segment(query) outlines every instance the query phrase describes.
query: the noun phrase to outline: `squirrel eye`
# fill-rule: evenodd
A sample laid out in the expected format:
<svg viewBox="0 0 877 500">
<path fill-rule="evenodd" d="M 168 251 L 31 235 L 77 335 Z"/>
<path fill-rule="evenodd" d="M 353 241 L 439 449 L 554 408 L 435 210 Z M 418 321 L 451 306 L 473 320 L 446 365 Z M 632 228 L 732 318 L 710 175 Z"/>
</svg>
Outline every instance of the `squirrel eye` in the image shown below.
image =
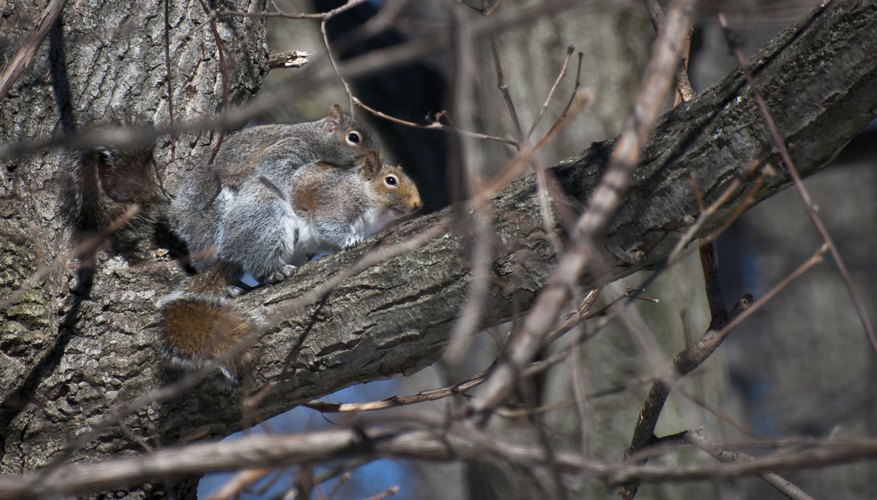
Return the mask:
<svg viewBox="0 0 877 500">
<path fill-rule="evenodd" d="M 355 131 L 352 131 L 347 134 L 347 142 L 353 145 L 358 145 L 361 141 L 361 136 L 359 132 Z"/>
<path fill-rule="evenodd" d="M 396 177 L 391 175 L 390 175 L 385 178 L 385 183 L 390 186 L 396 186 L 398 182 Z"/>
</svg>

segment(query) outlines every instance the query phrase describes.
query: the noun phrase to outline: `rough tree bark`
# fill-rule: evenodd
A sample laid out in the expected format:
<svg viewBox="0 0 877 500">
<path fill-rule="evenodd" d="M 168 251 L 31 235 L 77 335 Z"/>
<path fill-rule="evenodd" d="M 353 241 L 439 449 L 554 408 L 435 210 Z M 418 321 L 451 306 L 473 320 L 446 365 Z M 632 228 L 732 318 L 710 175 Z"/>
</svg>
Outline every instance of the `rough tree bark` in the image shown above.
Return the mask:
<svg viewBox="0 0 877 500">
<path fill-rule="evenodd" d="M 180 275 L 174 266 L 147 267 L 142 273 L 118 256 L 100 263 L 93 278 L 80 280 L 72 272 L 75 266 L 66 256 L 68 236 L 58 204 L 58 153 L 53 151 L 26 158 L 6 158 L 0 176 L 0 261 L 0 296 L 6 298 L 41 268 L 60 258 L 61 267 L 1 314 L 0 327 L 0 472 L 16 473 L 45 465 L 70 439 L 90 427 L 117 404 L 162 383 L 153 330 L 144 327 L 155 323 L 154 302 Z M 160 123 L 168 123 L 168 71 L 172 72 L 172 100 L 176 119 L 210 118 L 222 109 L 223 79 L 216 43 L 209 26 L 195 27 L 208 18 L 200 1 L 166 2 L 156 1 L 128 3 L 107 2 L 68 3 L 27 71 L 20 77 L 0 106 L 0 136 L 3 143 L 75 132 L 116 112 Z M 240 105 L 253 95 L 267 70 L 264 20 L 239 18 L 222 21 L 218 27 L 224 53 L 231 105 Z M 0 47 L 7 59 L 16 52 L 42 10 L 41 2 L 12 1 L 0 5 Z M 137 450 L 130 436 L 151 436 L 156 422 L 167 419 L 150 407 L 130 420 L 129 437 L 107 435 L 74 455 L 79 459 L 96 458 L 111 453 Z M 173 191 L 186 158 L 210 149 L 212 134 L 178 139 L 172 164 L 167 140 L 157 153 L 169 191 Z M 239 10 L 264 11 L 268 2 L 245 0 L 236 3 Z M 170 71 L 165 64 L 165 21 L 168 25 Z"/>
<path fill-rule="evenodd" d="M 71 455 L 75 461 L 142 452 L 144 445 L 163 445 L 190 437 L 220 436 L 346 385 L 416 370 L 436 360 L 467 289 L 467 225 L 459 220 L 414 249 L 346 279 L 326 297 L 289 315 L 259 339 L 252 388 L 260 392 L 254 412 L 242 413 L 242 390 L 229 388 L 217 377 L 209 378 L 192 392 L 139 409 L 120 426 L 111 427 Z M 152 304 L 183 275 L 176 263 L 159 261 L 137 266 L 116 256 L 101 261 L 87 295 L 65 318 L 54 303 L 68 295 L 70 273 L 54 273 L 4 312 L 0 336 L 2 473 L 19 473 L 45 465 L 59 455 L 72 438 L 84 432 L 117 406 L 175 377 L 155 348 L 159 324 Z M 689 180 L 693 177 L 708 203 L 767 149 L 770 162 L 780 165 L 767 143 L 767 134 L 743 80 L 736 72 L 664 117 L 655 130 L 625 202 L 605 237 L 605 271 L 585 285 L 613 279 L 660 264 L 698 212 Z M 0 125 L 4 141 L 50 135 L 119 104 L 166 122 L 162 5 L 140 6 L 70 4 L 64 12 L 64 25 L 3 103 Z M 850 3 L 823 12 L 778 36 L 750 60 L 802 174 L 813 174 L 872 117 L 877 106 L 877 5 Z M 3 298 L 19 287 L 32 273 L 63 253 L 65 235 L 52 182 L 58 172 L 56 154 L 48 153 L 35 158 L 6 160 L 2 176 L 0 232 Z M 554 256 L 541 228 L 533 180 L 527 176 L 511 184 L 493 201 L 498 255 L 492 269 L 495 279 L 485 325 L 507 320 L 516 306 L 527 307 L 550 271 Z M 181 35 L 206 18 L 198 2 L 171 8 L 171 59 L 175 64 L 174 103 L 186 118 L 215 112 L 222 94 L 213 38 L 205 27 L 186 40 Z M 291 280 L 241 297 L 239 306 L 270 318 L 374 249 L 374 241 L 304 267 Z M 236 19 L 219 22 L 227 56 L 236 60 L 229 73 L 233 102 L 240 102 L 258 87 L 264 57 L 262 24 L 253 20 Z M 597 182 L 613 144 L 609 140 L 557 165 L 555 171 L 570 198 L 584 202 Z M 402 241 L 466 210 L 459 209 L 416 219 L 381 237 L 382 244 Z M 22 3 L 1 42 L 5 53 L 10 54 L 39 10 Z M 755 195 L 761 201 L 789 183 L 780 168 Z M 210 141 L 203 136 L 179 141 L 176 153 L 179 161 Z M 720 225 L 740 202 L 740 194 L 703 228 L 704 233 Z M 169 190 L 173 191 L 178 166 L 165 163 Z M 99 26 L 123 26 L 105 37 L 91 38 Z M 246 4 L 239 10 L 260 10 L 263 4 Z"/>
</svg>

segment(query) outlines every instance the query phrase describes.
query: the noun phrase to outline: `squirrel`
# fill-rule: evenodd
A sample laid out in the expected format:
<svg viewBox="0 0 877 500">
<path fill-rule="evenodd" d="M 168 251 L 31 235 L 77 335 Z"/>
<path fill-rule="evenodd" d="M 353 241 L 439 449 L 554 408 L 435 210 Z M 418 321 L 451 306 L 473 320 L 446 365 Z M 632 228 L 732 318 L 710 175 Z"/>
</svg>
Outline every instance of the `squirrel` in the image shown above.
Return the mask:
<svg viewBox="0 0 877 500">
<path fill-rule="evenodd" d="M 137 204 L 140 208 L 139 213 L 123 227 L 109 234 L 110 245 L 113 251 L 134 259 L 138 258 L 137 250 L 139 242 L 146 233 L 155 233 L 157 224 L 164 221 L 170 202 L 159 181 L 153 156 L 153 144 L 147 146 L 137 145 L 125 148 L 109 148 L 101 147 L 63 152 L 60 156 L 60 211 L 71 229 L 74 243 L 79 244 L 96 238 L 125 213 L 130 205 Z M 112 117 L 112 123 L 121 126 L 131 126 L 135 118 L 126 115 Z M 90 249 L 79 256 L 81 260 L 88 261 L 87 267 L 93 267 L 94 251 L 93 244 Z"/>
<path fill-rule="evenodd" d="M 378 152 L 377 139 L 363 125 L 333 104 L 323 120 L 287 125 L 263 125 L 249 128 L 227 137 L 211 168 L 195 169 L 180 191 L 170 210 L 170 221 L 174 231 L 187 245 L 193 267 L 200 272 L 219 260 L 236 264 L 260 282 L 269 283 L 284 279 L 292 271 L 283 244 L 287 229 L 277 224 L 284 211 L 285 193 L 289 193 L 298 168 L 318 161 L 344 168 L 352 167 L 370 151 Z"/>
<path fill-rule="evenodd" d="M 323 161 L 311 163 L 298 168 L 291 177 L 286 190 L 260 182 L 243 183 L 235 196 L 265 208 L 251 214 L 252 220 L 237 217 L 244 213 L 236 208 L 236 200 L 228 201 L 228 223 L 249 225 L 253 231 L 263 231 L 265 223 L 279 227 L 278 242 L 272 244 L 276 253 L 261 252 L 271 263 L 255 262 L 250 254 L 235 260 L 220 248 L 219 254 L 209 267 L 193 277 L 179 290 L 164 297 L 159 303 L 165 327 L 165 348 L 171 359 L 186 364 L 198 364 L 211 360 L 219 360 L 220 371 L 232 382 L 237 381 L 248 363 L 249 353 L 228 356 L 228 351 L 248 333 L 255 320 L 236 311 L 228 301 L 239 292 L 230 286 L 247 268 L 269 270 L 279 267 L 292 266 L 303 264 L 311 255 L 332 253 L 355 244 L 376 233 L 398 218 L 408 215 L 421 208 L 422 202 L 415 184 L 400 168 L 382 164 L 374 151 L 369 151 L 353 169 L 341 168 Z M 251 243 L 265 244 L 266 240 L 256 238 Z"/>
<path fill-rule="evenodd" d="M 228 135 L 213 163 L 194 170 L 171 202 L 157 179 L 152 145 L 126 149 L 101 147 L 65 154 L 62 163 L 62 208 L 77 240 L 101 231 L 131 203 L 139 203 L 148 217 L 142 217 L 113 234 L 114 239 L 137 241 L 143 237 L 143 226 L 164 221 L 186 246 L 196 273 L 158 303 L 164 321 L 164 345 L 171 360 L 199 362 L 219 357 L 254 324 L 231 308 L 228 299 L 244 291 L 238 284 L 248 276 L 264 284 L 280 281 L 314 254 L 334 252 L 374 234 L 396 218 L 412 213 L 422 205 L 415 185 L 400 168 L 381 165 L 376 137 L 335 103 L 321 120 L 297 124 L 256 126 Z M 221 363 L 222 372 L 233 382 L 242 372 L 246 355 Z"/>
</svg>

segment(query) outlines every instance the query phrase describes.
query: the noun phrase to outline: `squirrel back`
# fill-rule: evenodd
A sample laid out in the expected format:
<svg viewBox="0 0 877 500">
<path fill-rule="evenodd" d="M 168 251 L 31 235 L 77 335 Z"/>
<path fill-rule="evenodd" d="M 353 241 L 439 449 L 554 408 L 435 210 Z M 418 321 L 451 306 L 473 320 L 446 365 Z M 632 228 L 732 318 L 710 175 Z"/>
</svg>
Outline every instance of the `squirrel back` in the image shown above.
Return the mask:
<svg viewBox="0 0 877 500">
<path fill-rule="evenodd" d="M 298 232 L 299 239 L 295 244 L 303 261 L 313 254 L 328 254 L 354 244 L 376 233 L 398 218 L 411 214 L 423 205 L 414 182 L 398 167 L 380 164 L 376 153 L 370 152 L 353 168 L 341 168 L 322 162 L 305 165 L 296 173 L 289 198 L 290 213 L 305 230 Z M 238 265 L 219 259 L 203 272 L 191 278 L 180 290 L 165 297 L 160 304 L 165 327 L 164 340 L 166 350 L 173 359 L 198 365 L 214 359 L 229 380 L 236 381 L 244 371 L 251 353 L 244 349 L 242 355 L 228 352 L 250 332 L 257 319 L 236 310 L 228 296 L 228 285 L 239 279 L 242 269 Z"/>
<path fill-rule="evenodd" d="M 366 154 L 358 169 L 339 169 L 321 162 L 303 169 L 299 172 L 292 190 L 291 203 L 293 210 L 308 221 L 315 229 L 321 244 L 319 253 L 333 252 L 355 244 L 378 232 L 394 220 L 420 210 L 422 203 L 416 185 L 404 172 L 401 166 L 382 165 L 376 154 Z"/>
</svg>

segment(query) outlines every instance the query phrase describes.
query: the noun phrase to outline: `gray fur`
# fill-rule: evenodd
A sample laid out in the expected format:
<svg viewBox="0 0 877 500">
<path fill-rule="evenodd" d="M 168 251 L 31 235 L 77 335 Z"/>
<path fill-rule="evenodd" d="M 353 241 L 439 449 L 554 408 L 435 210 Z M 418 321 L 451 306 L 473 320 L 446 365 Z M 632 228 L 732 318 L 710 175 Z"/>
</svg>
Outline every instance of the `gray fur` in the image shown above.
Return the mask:
<svg viewBox="0 0 877 500">
<path fill-rule="evenodd" d="M 171 220 L 177 234 L 188 246 L 194 267 L 200 271 L 212 265 L 218 258 L 237 265 L 261 280 L 277 278 L 277 271 L 286 275 L 291 242 L 295 239 L 280 222 L 289 217 L 291 208 L 281 194 L 291 192 L 294 176 L 301 167 L 322 162 L 342 168 L 351 168 L 366 152 L 378 150 L 377 140 L 362 124 L 333 105 L 327 117 L 317 121 L 290 125 L 268 125 L 249 128 L 227 137 L 213 164 L 194 169 L 171 208 Z M 348 134 L 355 129 L 362 141 L 355 146 L 347 142 Z"/>
</svg>

